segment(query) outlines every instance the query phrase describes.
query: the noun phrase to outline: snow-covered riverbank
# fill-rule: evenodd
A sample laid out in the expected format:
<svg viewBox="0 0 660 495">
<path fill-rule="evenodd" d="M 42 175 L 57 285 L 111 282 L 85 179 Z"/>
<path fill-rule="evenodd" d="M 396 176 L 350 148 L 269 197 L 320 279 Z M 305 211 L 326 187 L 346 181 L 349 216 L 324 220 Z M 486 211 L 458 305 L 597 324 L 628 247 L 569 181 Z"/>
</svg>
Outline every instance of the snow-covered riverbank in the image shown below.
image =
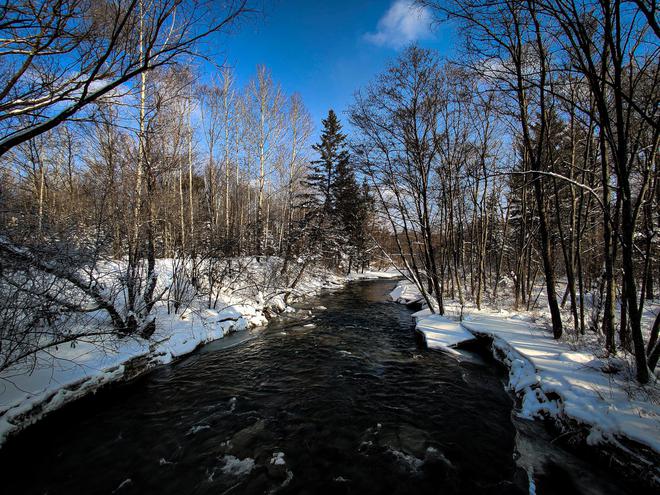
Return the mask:
<svg viewBox="0 0 660 495">
<path fill-rule="evenodd" d="M 617 464 L 652 485 L 660 483 L 660 407 L 658 403 L 660 392 L 657 380 L 642 388 L 635 383 L 631 363 L 624 357 L 611 358 L 603 357 L 586 340 L 580 343 L 553 339 L 542 318 L 529 314 L 498 310 L 466 311 L 461 322 L 458 317 L 460 311 L 450 305 L 448 313 L 456 316 L 438 316 L 425 309 L 414 314 L 417 331 L 422 334 L 429 348 L 438 348 L 453 354 L 459 354 L 456 350 L 461 344 L 478 339 L 487 342 L 495 358 L 506 366 L 509 372 L 508 386 L 516 397 L 518 415 L 525 418 L 550 420 L 565 441 L 581 448 L 596 447 L 614 468 Z M 391 294 L 392 299 L 402 304 L 419 300 L 419 294 L 407 282 L 402 282 Z"/>
<path fill-rule="evenodd" d="M 39 352 L 34 361 L 9 368 L 0 375 L 0 447 L 7 437 L 34 423 L 49 413 L 78 398 L 94 392 L 106 384 L 131 379 L 159 365 L 168 363 L 195 350 L 202 345 L 224 337 L 230 333 L 266 325 L 269 318 L 283 312 L 295 312 L 294 308 L 285 303 L 284 294 L 288 291 L 283 287 L 274 287 L 259 282 L 270 277 L 269 271 L 273 268 L 268 262 L 255 262 L 247 267 L 241 280 L 235 280 L 231 287 L 224 287 L 215 309 L 209 309 L 206 301 L 196 300 L 186 309 L 178 314 L 169 312 L 166 301 L 159 302 L 154 309 L 157 324 L 155 333 L 148 339 L 137 337 L 120 338 L 107 336 L 85 339 Z M 324 270 L 310 269 L 293 292 L 292 301 L 315 295 L 324 289 L 338 289 L 348 281 L 367 279 L 396 277 L 399 273 L 368 271 L 343 277 Z M 161 265 L 161 273 L 165 283 L 169 280 L 165 262 Z"/>
</svg>

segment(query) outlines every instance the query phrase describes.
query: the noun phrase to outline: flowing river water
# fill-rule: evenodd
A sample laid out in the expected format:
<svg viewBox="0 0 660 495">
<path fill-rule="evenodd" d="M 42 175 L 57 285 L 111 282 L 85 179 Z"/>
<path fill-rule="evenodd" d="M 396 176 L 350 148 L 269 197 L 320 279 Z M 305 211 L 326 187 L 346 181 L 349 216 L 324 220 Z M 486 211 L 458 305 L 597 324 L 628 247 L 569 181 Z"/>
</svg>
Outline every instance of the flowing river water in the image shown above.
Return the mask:
<svg viewBox="0 0 660 495">
<path fill-rule="evenodd" d="M 462 359 L 424 349 L 415 338 L 409 309 L 386 300 L 395 282 L 382 280 L 349 284 L 348 288 L 307 301 L 298 313 L 273 320 L 265 330 L 235 335 L 241 344 L 227 349 L 233 338 L 214 342 L 172 365 L 161 367 L 130 383 L 111 387 L 59 410 L 11 440 L 0 451 L 0 487 L 4 494 L 205 494 L 271 493 L 432 494 L 476 493 L 503 494 L 528 493 L 530 472 L 536 493 L 567 495 L 571 493 L 626 493 L 624 488 L 606 474 L 556 447 L 539 424 L 515 419 L 510 396 L 505 392 L 503 372 L 475 354 L 466 353 Z M 323 304 L 327 309 L 307 310 Z"/>
</svg>

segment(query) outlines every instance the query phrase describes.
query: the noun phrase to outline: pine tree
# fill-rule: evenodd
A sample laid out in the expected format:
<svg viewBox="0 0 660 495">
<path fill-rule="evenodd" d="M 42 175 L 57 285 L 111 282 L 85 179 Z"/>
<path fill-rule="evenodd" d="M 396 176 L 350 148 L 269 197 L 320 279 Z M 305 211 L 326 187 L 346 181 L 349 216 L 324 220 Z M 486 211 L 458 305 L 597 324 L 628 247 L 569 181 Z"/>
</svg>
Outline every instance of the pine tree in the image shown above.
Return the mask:
<svg viewBox="0 0 660 495">
<path fill-rule="evenodd" d="M 341 125 L 334 111 L 330 109 L 327 118 L 322 120 L 324 129 L 319 143 L 312 145 L 313 150 L 319 154 L 320 158 L 310 163 L 310 168 L 304 183 L 308 191 L 303 197 L 303 206 L 316 214 L 322 213 L 328 216 L 333 210 L 333 197 L 332 190 L 336 172 L 340 166 L 348 166 L 349 155 L 346 149 L 346 135 L 341 132 Z"/>
<path fill-rule="evenodd" d="M 305 193 L 300 196 L 299 207 L 305 210 L 305 217 L 296 230 L 296 243 L 300 251 L 306 251 L 326 260 L 327 264 L 337 267 L 347 258 L 349 273 L 354 266 L 364 267 L 367 262 L 367 254 L 369 243 L 368 231 L 373 203 L 366 184 L 361 187 L 357 181 L 355 171 L 346 148 L 346 137 L 341 131 L 341 125 L 334 111 L 330 110 L 326 119 L 322 120 L 324 129 L 319 143 L 312 146 L 319 155 L 319 159 L 311 162 L 307 175 L 303 183 L 306 187 Z"/>
<path fill-rule="evenodd" d="M 352 166 L 348 160 L 337 163 L 336 168 L 331 186 L 332 204 L 335 221 L 338 227 L 346 233 L 350 235 L 356 225 L 356 215 L 360 200 L 360 189 L 356 181 L 354 171 Z"/>
<path fill-rule="evenodd" d="M 355 250 L 355 263 L 362 271 L 369 265 L 370 259 L 369 253 L 374 246 L 370 236 L 370 231 L 374 207 L 374 200 L 365 179 L 360 189 L 358 189 L 358 201 L 355 209 L 354 220 L 351 231 L 351 243 Z"/>
<path fill-rule="evenodd" d="M 307 190 L 301 197 L 302 200 L 300 206 L 306 210 L 304 222 L 308 235 L 308 248 L 316 251 L 324 258 L 336 258 L 339 250 L 340 240 L 338 236 L 336 213 L 336 196 L 335 192 L 338 176 L 342 185 L 346 179 L 345 176 L 349 168 L 349 155 L 346 149 L 346 136 L 341 131 L 341 125 L 334 111 L 330 110 L 327 118 L 322 120 L 324 129 L 319 143 L 313 145 L 313 149 L 319 154 L 319 159 L 311 162 L 307 176 L 303 182 Z"/>
<path fill-rule="evenodd" d="M 366 223 L 368 215 L 368 201 L 366 201 L 365 191 L 358 185 L 352 164 L 347 160 L 338 163 L 332 185 L 334 224 L 336 235 L 343 240 L 338 254 L 348 256 L 348 272 L 350 272 L 354 263 L 360 263 L 359 258 L 363 251 L 362 247 L 366 238 Z"/>
</svg>

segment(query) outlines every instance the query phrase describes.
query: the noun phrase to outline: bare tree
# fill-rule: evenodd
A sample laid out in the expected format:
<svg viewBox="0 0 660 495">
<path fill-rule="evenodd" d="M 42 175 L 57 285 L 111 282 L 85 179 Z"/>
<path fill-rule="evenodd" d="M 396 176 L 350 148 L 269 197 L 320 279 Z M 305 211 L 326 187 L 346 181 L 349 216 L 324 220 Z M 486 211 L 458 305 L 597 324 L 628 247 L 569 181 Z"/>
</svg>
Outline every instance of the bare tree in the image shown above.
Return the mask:
<svg viewBox="0 0 660 495">
<path fill-rule="evenodd" d="M 101 98 L 125 91 L 124 85 L 139 75 L 174 62 L 182 55 L 193 53 L 198 42 L 209 35 L 231 27 L 244 14 L 250 11 L 246 0 L 239 0 L 217 4 L 203 0 L 117 0 L 106 2 L 83 0 L 41 0 L 33 2 L 4 2 L 0 7 L 0 62 L 0 157 L 15 146 L 49 130 L 74 117 L 78 118 L 81 110 Z"/>
<path fill-rule="evenodd" d="M 370 178 L 380 202 L 382 212 L 386 217 L 399 248 L 400 259 L 430 307 L 444 314 L 442 279 L 438 268 L 437 249 L 433 232 L 433 218 L 436 214 L 433 204 L 436 168 L 440 150 L 438 122 L 440 112 L 447 101 L 441 90 L 442 73 L 438 62 L 432 52 L 411 46 L 365 93 L 358 94 L 350 113 L 351 123 L 359 130 L 361 137 L 356 149 L 364 173 Z"/>
<path fill-rule="evenodd" d="M 271 74 L 265 66 L 258 66 L 256 78 L 250 81 L 248 88 L 246 106 L 247 112 L 247 129 L 249 138 L 250 154 L 257 159 L 257 189 L 255 223 L 255 245 L 257 254 L 263 254 L 266 247 L 266 235 L 268 228 L 266 214 L 267 189 L 266 184 L 271 182 L 275 163 L 280 159 L 282 151 L 282 138 L 284 134 L 284 117 L 283 108 L 285 100 L 279 84 L 274 83 Z"/>
</svg>

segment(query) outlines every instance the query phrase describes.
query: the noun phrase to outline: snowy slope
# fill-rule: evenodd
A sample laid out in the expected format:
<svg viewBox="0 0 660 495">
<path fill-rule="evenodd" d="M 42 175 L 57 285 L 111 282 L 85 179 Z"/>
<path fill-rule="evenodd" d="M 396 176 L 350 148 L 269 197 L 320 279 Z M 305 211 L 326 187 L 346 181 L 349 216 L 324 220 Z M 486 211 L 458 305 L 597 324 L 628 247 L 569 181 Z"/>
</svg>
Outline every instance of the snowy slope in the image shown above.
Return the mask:
<svg viewBox="0 0 660 495">
<path fill-rule="evenodd" d="M 431 314 L 427 309 L 414 314 L 417 330 L 424 335 L 429 347 L 448 349 L 479 336 L 492 338 L 494 350 L 509 369 L 509 386 L 521 399 L 520 415 L 529 418 L 553 417 L 570 419 L 588 427 L 590 431 L 586 442 L 590 444 L 607 443 L 620 445 L 618 440 L 629 439 L 660 453 L 660 408 L 654 398 L 658 396 L 658 384 L 654 383 L 644 388 L 637 386 L 633 380 L 627 362 L 621 359 L 608 359 L 597 356 L 587 348 L 581 348 L 567 342 L 554 340 L 544 328 L 521 315 L 485 311 L 469 315 L 460 323 L 455 319 Z M 403 283 L 391 293 L 392 300 L 415 299 L 415 291 L 407 283 Z"/>
<path fill-rule="evenodd" d="M 106 336 L 77 340 L 74 345 L 64 345 L 37 353 L 35 363 L 13 366 L 0 374 L 0 446 L 9 435 L 37 421 L 48 413 L 111 382 L 132 378 L 158 365 L 167 363 L 194 350 L 201 345 L 223 337 L 231 332 L 267 325 L 267 316 L 294 310 L 285 304 L 283 295 L 287 292 L 286 288 L 266 284 L 272 277 L 273 266 L 267 259 L 256 263 L 249 259 L 242 279 L 234 281 L 232 286 L 221 288 L 217 309 L 208 309 L 206 300 L 197 300 L 181 314 L 168 314 L 166 302 L 159 302 L 154 309 L 157 325 L 156 332 L 147 340 L 137 337 L 118 338 Z M 367 272 L 346 277 L 339 277 L 327 271 L 311 269 L 292 293 L 293 299 L 316 294 L 323 288 L 340 288 L 346 281 L 374 278 L 390 278 L 398 274 L 390 272 Z M 159 260 L 160 283 L 168 283 L 170 262 L 166 260 Z"/>
<path fill-rule="evenodd" d="M 11 431 L 34 422 L 47 413 L 110 382 L 124 378 L 129 378 L 156 365 L 167 363 L 178 357 L 191 352 L 200 345 L 223 337 L 232 330 L 243 330 L 249 327 L 262 324 L 266 321 L 261 312 L 249 305 L 229 306 L 221 311 L 207 310 L 195 313 L 189 312 L 181 316 L 167 315 L 161 307 L 156 310 L 158 326 L 156 331 L 149 341 L 138 337 L 121 339 L 107 337 L 77 341 L 75 346 L 66 345 L 38 353 L 34 367 L 16 366 L 4 371 L 0 377 L 0 445 Z M 36 415 L 32 410 L 38 405 Z"/>
<path fill-rule="evenodd" d="M 458 322 L 446 317 L 431 314 L 429 310 L 423 310 L 412 315 L 416 320 L 416 330 L 422 334 L 428 348 L 438 348 L 450 353 L 457 353 L 453 348 L 459 344 L 475 340 L 474 335 L 468 331 Z"/>
</svg>

